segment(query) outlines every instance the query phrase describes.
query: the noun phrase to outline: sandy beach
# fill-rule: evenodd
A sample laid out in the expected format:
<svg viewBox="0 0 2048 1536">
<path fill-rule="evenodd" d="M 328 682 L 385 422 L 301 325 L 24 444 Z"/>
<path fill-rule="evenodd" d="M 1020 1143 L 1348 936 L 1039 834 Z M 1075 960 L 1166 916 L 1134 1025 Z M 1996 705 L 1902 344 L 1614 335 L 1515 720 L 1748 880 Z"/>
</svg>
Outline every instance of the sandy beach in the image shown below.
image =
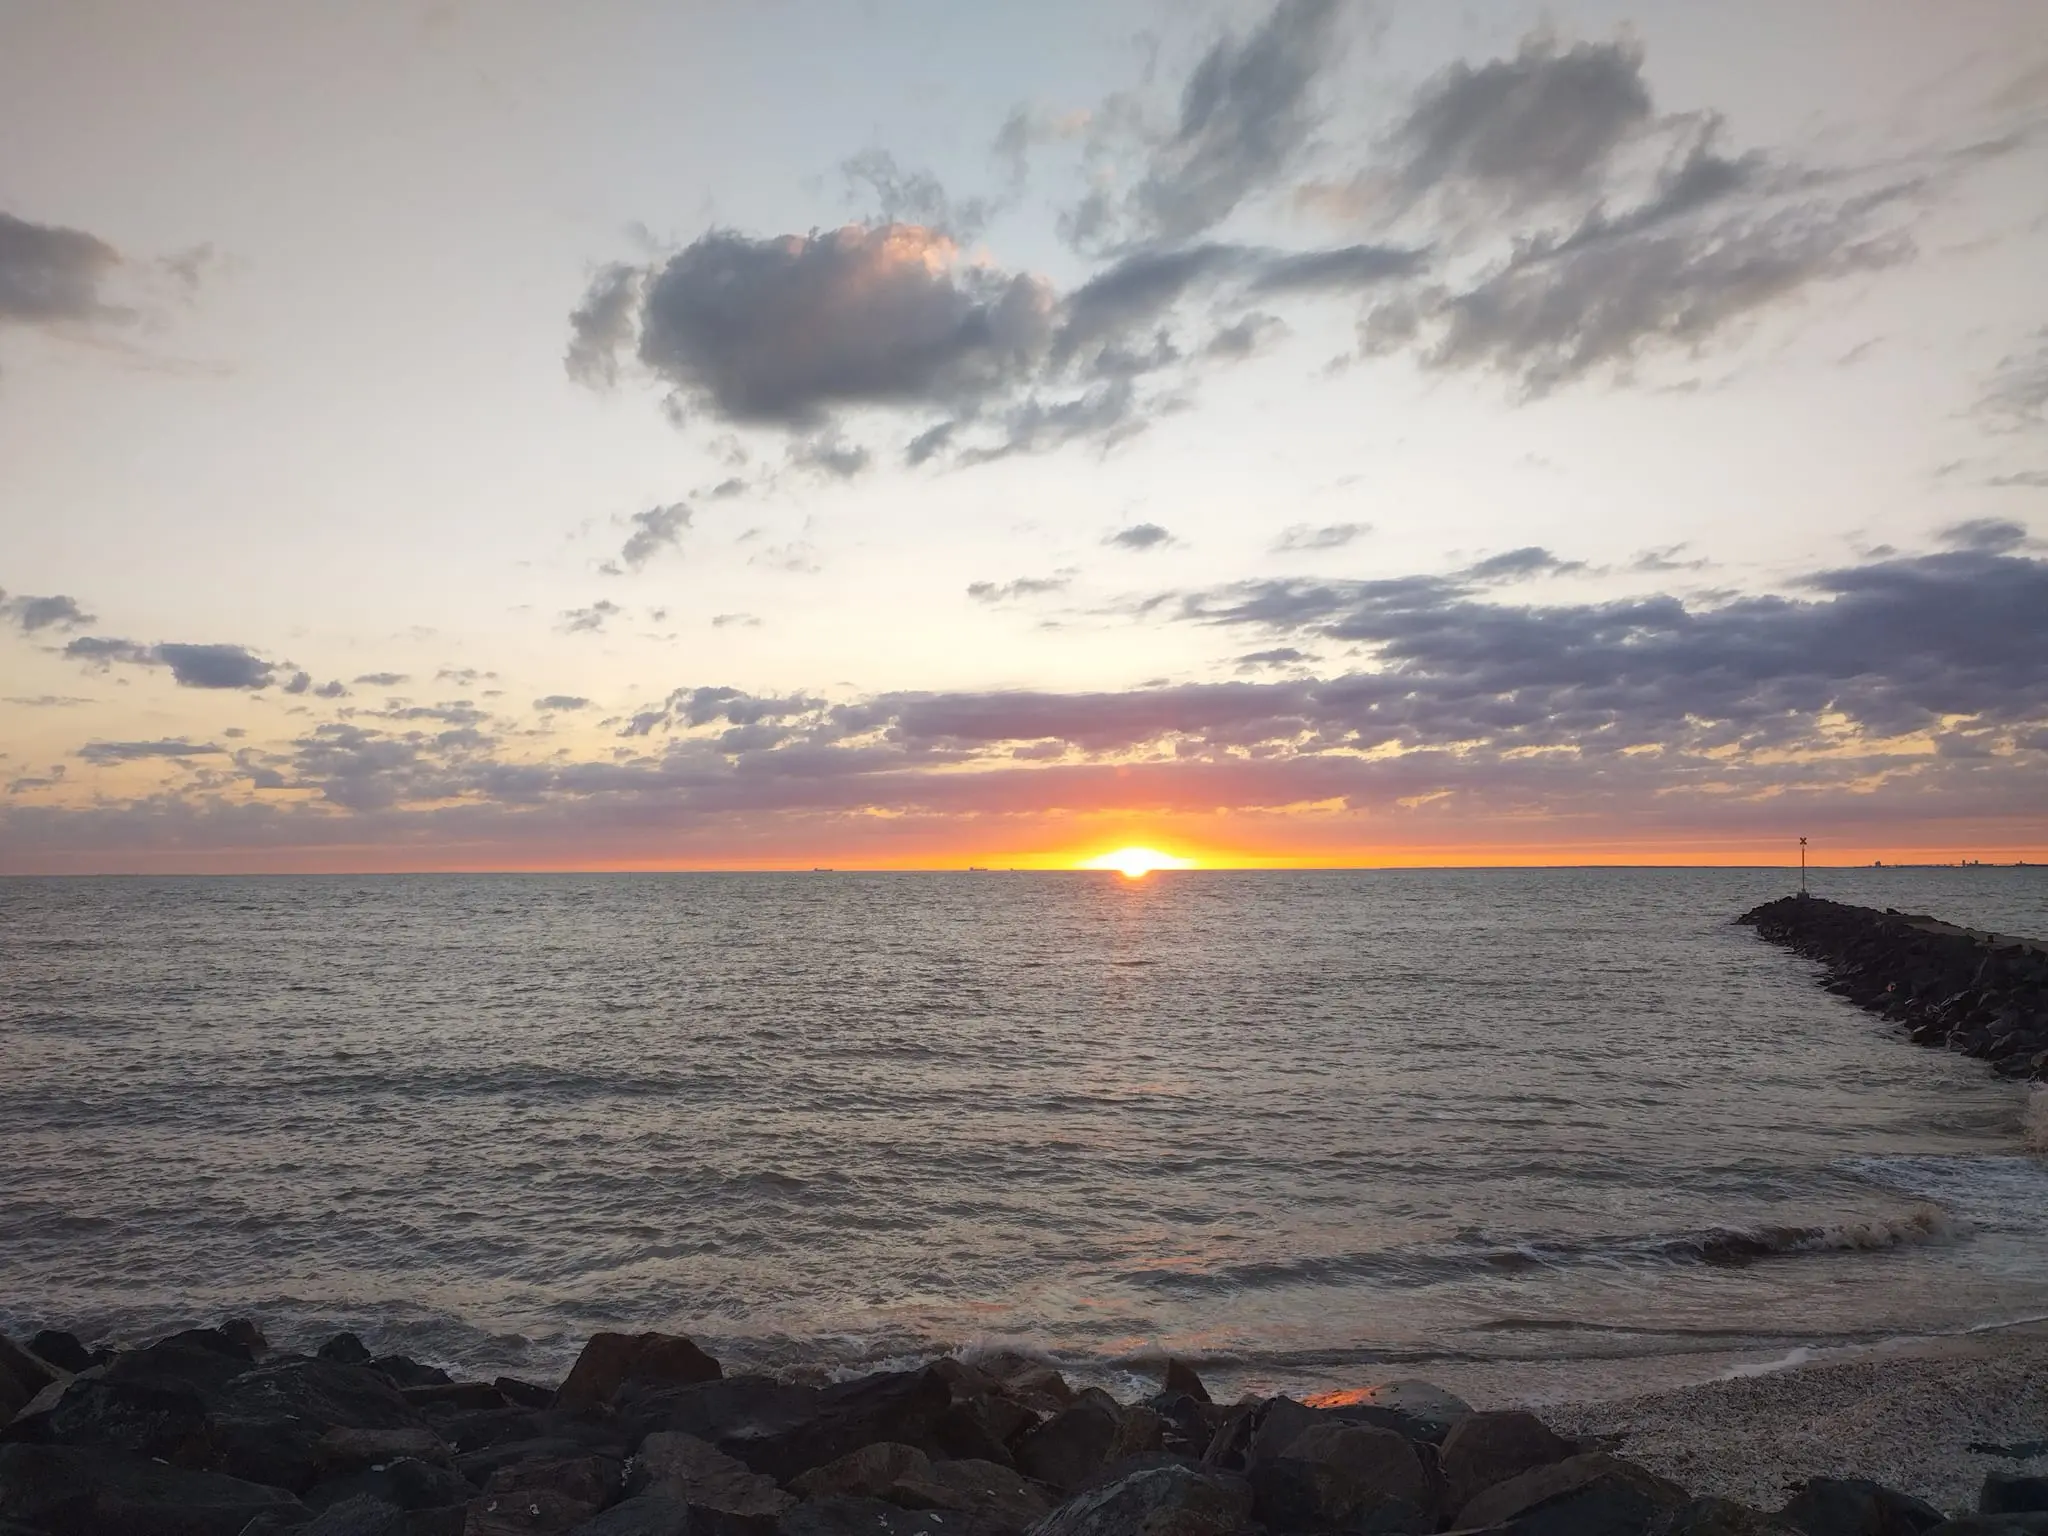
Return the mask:
<svg viewBox="0 0 2048 1536">
<path fill-rule="evenodd" d="M 1612 1438 L 1620 1452 L 1700 1494 L 1717 1494 L 1769 1509 L 1783 1504 L 1789 1484 L 1817 1475 L 1866 1477 L 1914 1494 L 1951 1513 L 1970 1510 L 1988 1470 L 2048 1472 L 2048 1454 L 2020 1459 L 1970 1451 L 1970 1444 L 2017 1445 L 2048 1440 L 2048 1324 L 2038 1323 L 1958 1338 L 1904 1343 L 1859 1356 L 1671 1390 L 1588 1403 L 1543 1406 L 1537 1411 L 1561 1433 Z"/>
</svg>

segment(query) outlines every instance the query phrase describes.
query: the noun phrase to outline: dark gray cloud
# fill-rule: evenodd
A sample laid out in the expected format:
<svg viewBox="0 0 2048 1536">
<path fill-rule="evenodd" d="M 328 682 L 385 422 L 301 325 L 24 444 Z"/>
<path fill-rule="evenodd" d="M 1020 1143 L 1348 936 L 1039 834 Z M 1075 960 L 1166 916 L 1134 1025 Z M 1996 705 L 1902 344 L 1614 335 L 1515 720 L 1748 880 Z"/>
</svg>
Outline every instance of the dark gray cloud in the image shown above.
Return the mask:
<svg viewBox="0 0 2048 1536">
<path fill-rule="evenodd" d="M 608 622 L 623 611 L 621 606 L 609 600 L 600 600 L 584 608 L 564 611 L 561 616 L 563 629 L 570 633 L 594 633 L 603 631 Z"/>
<path fill-rule="evenodd" d="M 1147 240 L 1180 241 L 1195 237 L 1227 218 L 1247 198 L 1271 188 L 1312 135 L 1320 118 L 1313 92 L 1319 77 L 1334 60 L 1340 7 L 1335 0 L 1281 0 L 1263 22 L 1245 37 L 1222 37 L 1202 58 L 1182 88 L 1176 129 L 1156 150 L 1124 213 L 1129 232 Z"/>
<path fill-rule="evenodd" d="M 352 681 L 357 685 L 384 688 L 397 686 L 409 681 L 409 675 L 392 672 L 376 672 L 357 676 Z"/>
<path fill-rule="evenodd" d="M 1158 524 L 1146 522 L 1132 525 L 1112 533 L 1104 541 L 1107 545 L 1132 551 L 1147 551 L 1173 542 L 1173 537 L 1169 530 Z"/>
<path fill-rule="evenodd" d="M 84 636 L 69 641 L 63 651 L 64 656 L 103 668 L 112 663 L 152 667 L 168 667 L 178 685 L 197 688 L 257 690 L 271 685 L 277 664 L 264 660 L 243 646 L 224 644 L 165 643 L 151 646 L 123 638 Z"/>
<path fill-rule="evenodd" d="M 165 643 L 154 647 L 156 657 L 170 668 L 178 685 L 198 688 L 253 690 L 268 686 L 272 680 L 274 664 L 237 645 Z"/>
<path fill-rule="evenodd" d="M 2028 533 L 2024 525 L 2007 519 L 1975 518 L 1949 525 L 1941 530 L 1939 536 L 1942 542 L 1953 548 L 1996 554 L 2005 553 L 2017 548 L 2027 541 Z"/>
<path fill-rule="evenodd" d="M 957 264 L 951 240 L 920 225 L 882 225 L 770 240 L 712 230 L 647 275 L 638 305 L 615 269 L 607 269 L 579 312 L 628 313 L 638 333 L 638 359 L 693 406 L 735 423 L 813 429 L 840 407 L 882 404 L 956 408 L 1004 390 L 1027 371 L 1049 338 L 1052 295 L 1039 279 Z M 577 346 L 622 346 L 627 332 L 608 326 L 574 325 Z"/>
<path fill-rule="evenodd" d="M 100 319 L 111 313 L 101 300 L 100 283 L 120 264 L 120 257 L 113 248 L 90 234 L 75 229 L 37 224 L 0 211 L 0 324 L 49 324 Z"/>
<path fill-rule="evenodd" d="M 157 758 L 186 759 L 197 756 L 222 755 L 226 750 L 216 743 L 195 743 L 183 738 L 148 741 L 93 741 L 78 749 L 77 756 L 98 765 Z"/>
<path fill-rule="evenodd" d="M 290 695 L 302 695 L 310 690 L 313 679 L 307 671 L 297 670 L 281 687 L 281 692 Z"/>
<path fill-rule="evenodd" d="M 1242 654 L 1235 659 L 1239 670 L 1293 666 L 1312 661 L 1311 655 L 1295 647 L 1276 647 Z"/>
<path fill-rule="evenodd" d="M 1587 564 L 1582 561 L 1563 561 L 1544 548 L 1537 546 L 1527 546 L 1484 558 L 1467 567 L 1463 573 L 1468 579 L 1479 582 L 1500 583 L 1584 570 Z"/>
<path fill-rule="evenodd" d="M 968 595 L 976 601 L 991 603 L 1009 602 L 1024 598 L 1049 595 L 1064 591 L 1070 584 L 1071 578 L 1063 576 L 1040 578 L 1020 578 L 1004 583 L 981 581 L 971 583 L 966 590 Z"/>
<path fill-rule="evenodd" d="M 1641 50 L 1631 44 L 1582 42 L 1565 49 L 1546 36 L 1528 38 L 1514 57 L 1479 64 L 1457 63 L 1426 83 L 1392 136 L 1392 174 L 1403 193 L 1413 198 L 1445 186 L 1487 194 L 1512 206 L 1561 197 L 1583 198 L 1600 191 L 1611 155 L 1652 121 L 1652 99 L 1641 74 Z"/>
<path fill-rule="evenodd" d="M 1271 547 L 1273 553 L 1282 553 L 1330 550 L 1346 546 L 1371 532 L 1371 524 L 1343 522 L 1318 526 L 1303 524 L 1293 525 L 1284 530 Z"/>
<path fill-rule="evenodd" d="M 1987 478 L 1985 484 L 1992 487 L 2009 488 L 2048 489 L 2048 470 L 2025 470 L 1995 475 Z"/>
<path fill-rule="evenodd" d="M 1249 286 L 1251 293 L 1271 295 L 1362 290 L 1420 272 L 1428 263 L 1427 251 L 1395 246 L 1353 245 L 1339 248 L 1293 253 L 1267 252 L 1255 266 Z"/>
<path fill-rule="evenodd" d="M 334 699 L 348 696 L 348 688 L 338 680 L 332 680 L 320 685 L 312 690 L 315 697 L 326 699 Z"/>
<path fill-rule="evenodd" d="M 534 699 L 533 706 L 536 710 L 546 712 L 568 712 L 584 710 L 592 707 L 592 700 L 581 696 L 556 694 Z"/>
<path fill-rule="evenodd" d="M 836 479 L 852 479 L 867 468 L 871 461 L 870 451 L 864 447 L 844 442 L 834 436 L 827 435 L 798 442 L 790 447 L 788 458 L 792 467 Z"/>
<path fill-rule="evenodd" d="M 629 520 L 632 530 L 620 551 L 619 562 L 627 569 L 638 570 L 662 550 L 676 547 L 691 524 L 693 514 L 687 502 L 677 502 L 650 508 L 632 515 Z"/>
<path fill-rule="evenodd" d="M 31 634 L 46 629 L 68 630 L 94 621 L 94 616 L 84 611 L 74 598 L 64 595 L 33 596 L 26 594 L 9 595 L 0 589 L 0 618 L 12 620 L 24 634 Z"/>
<path fill-rule="evenodd" d="M 1990 379 L 1981 404 L 1981 412 L 1996 425 L 2009 429 L 2048 426 L 2048 327 L 2032 336 L 2027 346 L 2003 358 Z"/>
</svg>

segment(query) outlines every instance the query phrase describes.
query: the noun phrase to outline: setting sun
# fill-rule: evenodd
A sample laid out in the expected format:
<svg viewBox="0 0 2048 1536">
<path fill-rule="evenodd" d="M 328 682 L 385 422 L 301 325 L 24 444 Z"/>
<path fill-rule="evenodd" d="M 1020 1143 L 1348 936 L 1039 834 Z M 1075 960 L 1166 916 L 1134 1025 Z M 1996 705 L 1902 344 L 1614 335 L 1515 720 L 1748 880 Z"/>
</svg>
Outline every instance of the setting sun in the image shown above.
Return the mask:
<svg viewBox="0 0 2048 1536">
<path fill-rule="evenodd" d="M 1171 855 L 1146 847 L 1131 846 L 1122 848 L 1087 859 L 1079 867 L 1085 869 L 1114 870 L 1131 879 L 1140 878 L 1155 870 L 1187 869 L 1194 867 L 1194 861 Z"/>
</svg>

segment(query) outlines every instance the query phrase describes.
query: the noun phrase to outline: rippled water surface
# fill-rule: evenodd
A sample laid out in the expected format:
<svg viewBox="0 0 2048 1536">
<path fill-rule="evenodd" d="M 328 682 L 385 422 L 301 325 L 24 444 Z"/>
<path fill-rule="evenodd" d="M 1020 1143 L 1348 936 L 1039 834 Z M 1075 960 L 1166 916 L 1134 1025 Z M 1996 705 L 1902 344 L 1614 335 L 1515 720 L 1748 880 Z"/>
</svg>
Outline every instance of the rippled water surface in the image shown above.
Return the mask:
<svg viewBox="0 0 2048 1536">
<path fill-rule="evenodd" d="M 283 1341 L 342 1327 L 443 1363 L 552 1371 L 598 1326 L 674 1327 L 741 1361 L 880 1360 L 983 1339 L 1025 1339 L 1108 1379 L 1164 1347 L 1205 1359 L 1227 1385 L 1330 1386 L 1401 1373 L 1458 1381 L 1592 1363 L 1808 1348 L 2048 1314 L 2048 1166 L 2025 1145 L 2026 1094 L 1965 1059 L 1915 1048 L 1811 982 L 1812 968 L 1728 921 L 1789 884 L 1775 871 L 1503 871 L 1153 875 L 752 875 L 0 880 L 0 1326 L 53 1323 L 117 1338 L 249 1310 Z M 1820 893 L 2048 937 L 2048 870 L 1820 871 Z"/>
</svg>

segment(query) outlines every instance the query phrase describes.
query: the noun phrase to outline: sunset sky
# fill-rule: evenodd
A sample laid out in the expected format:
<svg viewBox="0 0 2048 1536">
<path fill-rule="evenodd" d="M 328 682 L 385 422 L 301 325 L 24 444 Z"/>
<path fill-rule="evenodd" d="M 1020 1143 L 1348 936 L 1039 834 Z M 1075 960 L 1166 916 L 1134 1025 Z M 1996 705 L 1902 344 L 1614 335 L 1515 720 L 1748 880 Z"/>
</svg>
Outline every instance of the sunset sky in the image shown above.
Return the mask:
<svg viewBox="0 0 2048 1536">
<path fill-rule="evenodd" d="M 1207 864 L 1786 861 L 1804 833 L 1821 861 L 2048 858 L 2048 10 L 2039 0 L 1661 5 L 707 0 L 326 5 L 0 0 L 0 844 L 0 871 L 1064 865 L 1135 843 Z"/>
</svg>

